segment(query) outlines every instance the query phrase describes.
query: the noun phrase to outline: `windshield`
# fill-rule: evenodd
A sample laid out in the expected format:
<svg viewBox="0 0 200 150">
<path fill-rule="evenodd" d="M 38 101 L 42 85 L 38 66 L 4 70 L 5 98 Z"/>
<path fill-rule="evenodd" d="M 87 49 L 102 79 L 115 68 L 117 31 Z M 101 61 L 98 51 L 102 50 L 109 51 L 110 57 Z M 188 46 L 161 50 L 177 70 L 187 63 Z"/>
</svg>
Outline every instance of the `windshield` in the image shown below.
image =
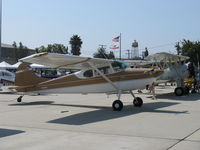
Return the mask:
<svg viewBox="0 0 200 150">
<path fill-rule="evenodd" d="M 121 61 L 114 61 L 112 64 L 113 69 L 117 72 L 121 71 L 127 68 L 129 68 L 128 64 L 125 63 Z"/>
</svg>

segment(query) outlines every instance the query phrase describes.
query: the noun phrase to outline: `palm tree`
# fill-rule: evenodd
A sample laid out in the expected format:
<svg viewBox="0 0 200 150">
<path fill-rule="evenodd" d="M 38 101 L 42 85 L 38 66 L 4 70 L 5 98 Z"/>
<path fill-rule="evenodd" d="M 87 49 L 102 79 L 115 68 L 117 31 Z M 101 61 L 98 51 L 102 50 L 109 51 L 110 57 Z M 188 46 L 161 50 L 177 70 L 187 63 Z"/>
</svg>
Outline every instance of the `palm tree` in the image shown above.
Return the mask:
<svg viewBox="0 0 200 150">
<path fill-rule="evenodd" d="M 69 44 L 70 42 L 71 48 L 71 53 L 74 55 L 80 55 L 81 54 L 80 50 L 81 48 L 82 42 L 81 38 L 77 35 L 73 35 L 70 39 Z"/>
</svg>

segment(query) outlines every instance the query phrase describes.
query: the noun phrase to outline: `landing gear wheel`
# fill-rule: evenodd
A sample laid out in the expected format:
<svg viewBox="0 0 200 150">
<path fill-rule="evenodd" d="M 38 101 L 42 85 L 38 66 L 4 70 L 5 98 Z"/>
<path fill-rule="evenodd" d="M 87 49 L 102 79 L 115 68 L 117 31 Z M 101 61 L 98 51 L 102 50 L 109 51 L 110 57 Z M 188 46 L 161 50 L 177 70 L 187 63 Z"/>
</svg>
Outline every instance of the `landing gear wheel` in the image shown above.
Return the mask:
<svg viewBox="0 0 200 150">
<path fill-rule="evenodd" d="M 174 92 L 176 96 L 182 96 L 184 93 L 184 89 L 182 87 L 179 87 L 175 88 Z"/>
<path fill-rule="evenodd" d="M 21 96 L 17 98 L 17 102 L 19 102 L 19 104 L 22 100 L 22 97 L 24 96 Z"/>
<path fill-rule="evenodd" d="M 112 105 L 114 111 L 121 111 L 123 107 L 123 103 L 119 100 L 115 100 Z"/>
<path fill-rule="evenodd" d="M 136 97 L 133 101 L 134 106 L 137 107 L 141 107 L 143 105 L 143 101 L 140 97 Z"/>
</svg>

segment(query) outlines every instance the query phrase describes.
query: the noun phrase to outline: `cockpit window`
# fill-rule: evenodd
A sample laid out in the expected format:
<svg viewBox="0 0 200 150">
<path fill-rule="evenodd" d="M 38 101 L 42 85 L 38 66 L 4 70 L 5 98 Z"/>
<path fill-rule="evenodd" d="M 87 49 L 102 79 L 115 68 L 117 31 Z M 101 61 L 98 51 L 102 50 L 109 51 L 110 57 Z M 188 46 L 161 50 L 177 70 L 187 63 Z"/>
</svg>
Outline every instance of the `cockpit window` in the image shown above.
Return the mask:
<svg viewBox="0 0 200 150">
<path fill-rule="evenodd" d="M 98 68 L 101 73 L 104 74 L 109 74 L 110 72 L 110 67 L 100 67 L 102 68 Z M 94 73 L 95 71 L 95 76 L 99 76 L 100 75 L 95 69 Z"/>
<path fill-rule="evenodd" d="M 92 70 L 88 70 L 84 72 L 83 75 L 85 77 L 93 77 L 93 71 Z"/>
<path fill-rule="evenodd" d="M 126 63 L 118 61 L 114 61 L 112 64 L 113 69 L 117 72 L 121 71 L 129 67 L 128 66 Z"/>
</svg>

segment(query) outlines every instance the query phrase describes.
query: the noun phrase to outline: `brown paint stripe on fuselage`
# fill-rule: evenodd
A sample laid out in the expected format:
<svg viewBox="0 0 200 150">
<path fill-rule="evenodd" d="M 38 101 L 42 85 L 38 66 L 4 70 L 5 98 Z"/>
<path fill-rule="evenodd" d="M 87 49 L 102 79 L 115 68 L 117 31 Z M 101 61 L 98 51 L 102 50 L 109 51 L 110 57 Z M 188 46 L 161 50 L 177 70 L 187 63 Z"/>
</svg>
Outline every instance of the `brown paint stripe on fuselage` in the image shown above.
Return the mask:
<svg viewBox="0 0 200 150">
<path fill-rule="evenodd" d="M 107 82 L 104 78 L 100 76 L 83 79 L 78 78 L 75 74 L 71 74 L 58 78 L 43 82 L 38 84 L 33 87 L 34 86 L 23 88 L 17 89 L 18 92 L 28 92 L 35 91 L 52 89 L 57 88 L 64 88 L 76 86 L 80 86 L 96 84 L 105 83 Z M 123 71 L 107 75 L 106 76 L 113 82 L 117 82 L 131 80 L 142 79 L 149 78 L 153 78 L 158 76 L 162 74 L 162 71 L 156 71 L 156 73 L 152 74 L 148 73 L 151 71 L 149 69 L 148 71 L 145 69 L 127 69 Z"/>
</svg>

